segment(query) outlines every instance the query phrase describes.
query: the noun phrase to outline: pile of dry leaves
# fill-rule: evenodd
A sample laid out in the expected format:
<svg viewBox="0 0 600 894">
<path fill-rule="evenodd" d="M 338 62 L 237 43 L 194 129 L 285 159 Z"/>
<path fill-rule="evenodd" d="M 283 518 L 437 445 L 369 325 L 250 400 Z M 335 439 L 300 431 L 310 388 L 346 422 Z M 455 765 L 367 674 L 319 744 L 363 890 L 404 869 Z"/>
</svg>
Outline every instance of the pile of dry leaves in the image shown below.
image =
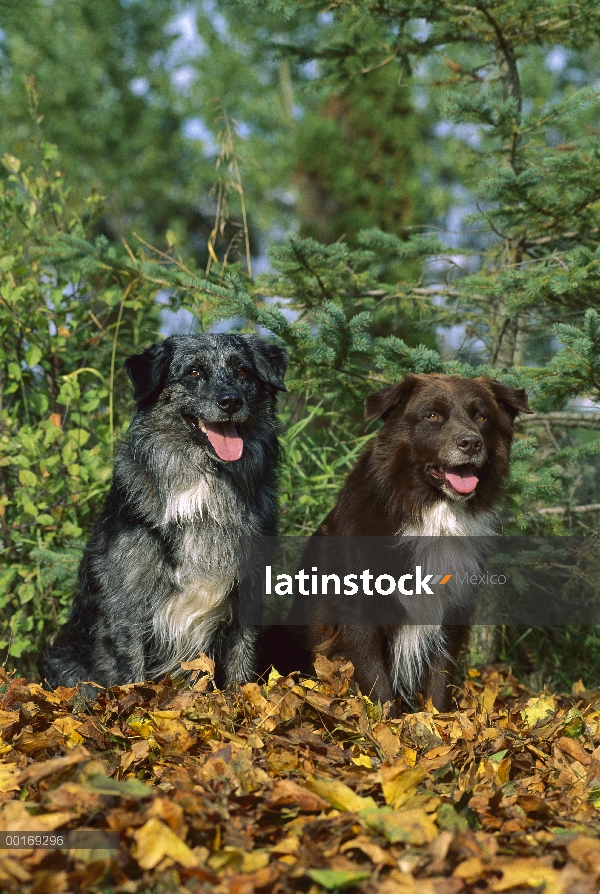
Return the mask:
<svg viewBox="0 0 600 894">
<path fill-rule="evenodd" d="M 456 713 L 438 714 L 430 705 L 397 721 L 386 720 L 368 699 L 350 693 L 352 665 L 318 659 L 318 682 L 272 674 L 265 685 L 250 683 L 236 692 L 208 692 L 213 664 L 203 656 L 185 667 L 200 677 L 191 688 L 178 688 L 170 681 L 101 690 L 95 702 L 87 701 L 73 688 L 52 692 L 3 674 L 0 684 L 0 832 L 100 829 L 119 832 L 120 850 L 0 850 L 0 891 L 45 894 L 64 892 L 213 892 L 219 894 L 343 891 L 388 894 L 455 894 L 459 892 L 544 892 L 548 894 L 596 894 L 600 885 L 600 698 L 576 683 L 571 696 L 539 695 L 533 698 L 503 667 L 471 672 L 459 693 Z"/>
</svg>

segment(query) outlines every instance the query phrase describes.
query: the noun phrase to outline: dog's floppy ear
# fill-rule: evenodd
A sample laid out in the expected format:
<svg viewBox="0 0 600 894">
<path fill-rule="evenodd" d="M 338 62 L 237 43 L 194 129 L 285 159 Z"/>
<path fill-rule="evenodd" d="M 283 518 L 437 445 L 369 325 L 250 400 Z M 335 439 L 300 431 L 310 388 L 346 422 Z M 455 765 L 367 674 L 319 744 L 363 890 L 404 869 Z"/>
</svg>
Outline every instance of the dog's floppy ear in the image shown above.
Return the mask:
<svg viewBox="0 0 600 894">
<path fill-rule="evenodd" d="M 379 391 L 369 396 L 365 400 L 365 419 L 369 420 L 379 416 L 385 421 L 393 410 L 400 404 L 406 401 L 414 389 L 418 381 L 418 376 L 414 374 L 409 374 L 403 378 L 400 382 Z"/>
<path fill-rule="evenodd" d="M 172 346 L 166 341 L 153 344 L 140 354 L 132 356 L 125 361 L 125 368 L 130 378 L 134 388 L 134 399 L 138 405 L 148 404 L 157 396 L 164 384 L 172 357 Z"/>
<path fill-rule="evenodd" d="M 498 404 L 506 410 L 513 420 L 521 412 L 531 414 L 534 412 L 528 405 L 528 397 L 525 389 L 519 389 L 508 386 L 496 380 L 483 377 L 485 382 L 491 389 Z"/>
<path fill-rule="evenodd" d="M 288 357 L 285 349 L 265 341 L 257 336 L 246 335 L 244 337 L 251 351 L 258 375 L 261 380 L 276 390 L 285 392 L 284 377 L 288 363 Z"/>
</svg>

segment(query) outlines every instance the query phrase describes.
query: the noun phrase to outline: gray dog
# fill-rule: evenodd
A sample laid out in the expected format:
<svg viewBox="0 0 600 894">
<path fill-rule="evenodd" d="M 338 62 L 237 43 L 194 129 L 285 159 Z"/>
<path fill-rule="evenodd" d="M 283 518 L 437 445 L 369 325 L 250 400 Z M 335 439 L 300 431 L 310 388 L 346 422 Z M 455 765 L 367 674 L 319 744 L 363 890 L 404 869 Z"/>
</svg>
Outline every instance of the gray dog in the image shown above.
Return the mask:
<svg viewBox="0 0 600 894">
<path fill-rule="evenodd" d="M 154 678 L 179 670 L 180 663 L 204 652 L 215 658 L 220 686 L 250 680 L 254 672 L 257 631 L 239 622 L 239 586 L 252 567 L 253 554 L 248 537 L 276 534 L 277 512 L 275 471 L 278 454 L 275 407 L 277 391 L 285 391 L 286 351 L 253 335 L 172 336 L 126 361 L 126 368 L 133 384 L 137 410 L 115 463 L 113 481 L 104 512 L 89 541 L 80 568 L 80 588 L 69 619 L 42 653 L 38 667 L 43 680 L 53 687 L 91 681 L 107 686 Z"/>
</svg>

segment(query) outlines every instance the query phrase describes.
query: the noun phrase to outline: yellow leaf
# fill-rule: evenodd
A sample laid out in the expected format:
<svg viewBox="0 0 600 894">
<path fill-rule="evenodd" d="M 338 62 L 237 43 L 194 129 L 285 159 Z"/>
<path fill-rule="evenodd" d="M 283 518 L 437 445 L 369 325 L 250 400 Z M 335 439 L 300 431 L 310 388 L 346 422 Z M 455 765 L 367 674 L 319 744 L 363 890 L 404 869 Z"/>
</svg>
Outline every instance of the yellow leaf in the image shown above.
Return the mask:
<svg viewBox="0 0 600 894">
<path fill-rule="evenodd" d="M 307 779 L 306 786 L 309 790 L 323 798 L 336 809 L 347 812 L 357 812 L 377 808 L 374 800 L 370 797 L 365 798 L 358 795 L 349 787 L 340 781 L 334 779 L 312 778 Z"/>
<path fill-rule="evenodd" d="M 558 871 L 541 863 L 535 858 L 514 858 L 509 864 L 499 867 L 495 866 L 494 868 L 500 868 L 503 874 L 501 879 L 492 883 L 490 887 L 492 891 L 503 891 L 522 887 L 539 888 L 543 885 L 545 890 L 557 880 Z"/>
<path fill-rule="evenodd" d="M 78 728 L 82 726 L 82 722 L 78 721 L 71 715 L 66 715 L 53 721 L 52 725 L 67 738 L 67 745 L 72 748 L 84 741 L 82 736 L 77 732 Z"/>
<path fill-rule="evenodd" d="M 425 772 L 420 768 L 404 768 L 403 762 L 396 765 L 382 765 L 381 770 L 382 789 L 386 803 L 397 810 L 413 796 L 418 786 L 424 780 Z"/>
<path fill-rule="evenodd" d="M 276 681 L 283 676 L 273 667 L 270 672 L 267 683 L 267 689 L 274 685 Z"/>
<path fill-rule="evenodd" d="M 144 738 L 148 738 L 152 737 L 155 731 L 151 722 L 147 719 L 137 716 L 133 716 L 127 719 L 127 725 L 137 733 Z"/>
<path fill-rule="evenodd" d="M 551 695 L 545 695 L 538 698 L 533 698 L 528 701 L 526 708 L 522 709 L 520 713 L 526 725 L 531 728 L 548 719 L 555 714 L 557 710 L 555 698 Z"/>
<path fill-rule="evenodd" d="M 369 756 L 364 754 L 360 754 L 360 755 L 351 759 L 354 764 L 358 766 L 362 766 L 372 770 L 373 766 L 372 761 Z"/>
<path fill-rule="evenodd" d="M 16 780 L 21 773 L 15 764 L 7 763 L 0 763 L 0 792 L 5 793 L 12 791 L 19 791 L 19 786 Z"/>
<path fill-rule="evenodd" d="M 431 842 L 437 837 L 438 831 L 432 818 L 422 809 L 411 809 L 396 811 L 385 808 L 381 808 L 364 813 L 362 817 L 368 828 L 381 833 L 391 844 L 401 842 L 418 846 Z"/>
<path fill-rule="evenodd" d="M 473 857 L 467 859 L 458 865 L 452 874 L 455 877 L 463 879 L 468 884 L 472 884 L 482 877 L 483 873 L 483 865 L 481 859 L 478 857 Z"/>
<path fill-rule="evenodd" d="M 258 708 L 264 708 L 269 704 L 263 695 L 261 689 L 257 683 L 252 682 L 242 686 L 241 690 L 245 701 Z"/>
<path fill-rule="evenodd" d="M 300 841 L 297 835 L 289 835 L 289 836 L 270 848 L 270 852 L 275 854 L 296 855 L 299 849 Z"/>
<path fill-rule="evenodd" d="M 414 767 L 417 760 L 418 752 L 414 749 L 407 747 L 405 747 L 402 752 L 402 755 L 408 767 Z"/>
<path fill-rule="evenodd" d="M 245 873 L 251 873 L 263 868 L 269 864 L 269 853 L 265 850 L 258 850 L 258 849 L 251 852 L 243 852 L 241 870 Z"/>
<path fill-rule="evenodd" d="M 497 680 L 493 680 L 486 683 L 484 690 L 481 694 L 480 699 L 484 709 L 487 713 L 491 713 L 498 695 L 499 687 Z"/>
<path fill-rule="evenodd" d="M 197 858 L 190 848 L 160 819 L 153 817 L 134 833 L 136 844 L 134 855 L 138 863 L 142 869 L 153 869 L 165 856 L 170 858 L 185 868 L 192 868 L 198 865 Z"/>
</svg>

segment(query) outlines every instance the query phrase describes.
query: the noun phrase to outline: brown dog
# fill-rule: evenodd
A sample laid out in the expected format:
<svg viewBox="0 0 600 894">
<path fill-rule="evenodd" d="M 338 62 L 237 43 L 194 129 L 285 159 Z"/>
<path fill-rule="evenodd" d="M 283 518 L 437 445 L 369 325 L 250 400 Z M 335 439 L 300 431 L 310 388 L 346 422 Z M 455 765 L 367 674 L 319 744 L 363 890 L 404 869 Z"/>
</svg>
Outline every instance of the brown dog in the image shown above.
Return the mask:
<svg viewBox="0 0 600 894">
<path fill-rule="evenodd" d="M 524 390 L 512 388 L 486 377 L 471 379 L 454 376 L 413 374 L 365 399 L 365 419 L 381 417 L 385 425 L 348 476 L 336 504 L 308 544 L 313 564 L 326 545 L 319 537 L 399 537 L 409 546 L 414 564 L 424 568 L 442 565 L 449 555 L 475 564 L 482 559 L 481 541 L 493 533 L 493 509 L 508 474 L 515 419 L 519 412 L 531 413 Z M 411 599 L 403 600 L 404 621 L 398 626 L 354 623 L 331 624 L 322 600 L 310 600 L 308 636 L 310 652 L 352 660 L 360 690 L 383 703 L 402 697 L 410 704 L 419 690 L 441 711 L 451 708 L 449 682 L 469 627 L 443 623 L 448 607 L 462 598 L 458 590 L 446 587 L 432 623 L 423 624 L 422 601 L 414 615 L 422 620 L 411 622 Z M 344 595 L 345 618 L 352 618 L 352 596 Z M 439 535 L 456 535 L 449 540 L 439 541 Z M 357 602 L 356 619 L 362 616 Z"/>
</svg>

